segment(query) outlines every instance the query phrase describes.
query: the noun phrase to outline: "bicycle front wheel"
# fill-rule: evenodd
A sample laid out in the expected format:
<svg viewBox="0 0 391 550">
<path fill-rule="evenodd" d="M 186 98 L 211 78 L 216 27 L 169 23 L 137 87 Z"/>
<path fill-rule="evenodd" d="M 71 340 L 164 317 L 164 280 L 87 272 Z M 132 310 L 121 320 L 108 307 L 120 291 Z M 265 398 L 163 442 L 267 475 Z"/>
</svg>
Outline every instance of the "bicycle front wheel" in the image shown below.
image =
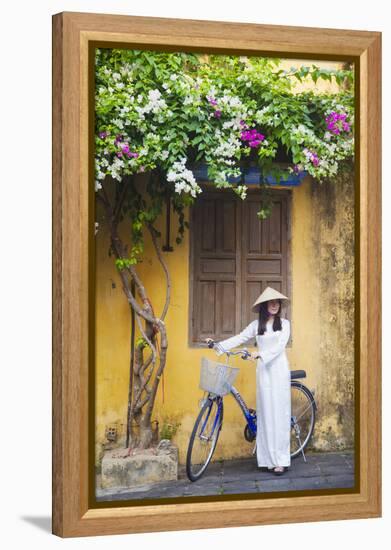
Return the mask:
<svg viewBox="0 0 391 550">
<path fill-rule="evenodd" d="M 187 477 L 192 481 L 198 480 L 204 473 L 213 455 L 218 439 L 222 425 L 223 419 L 223 402 L 221 397 L 215 398 L 208 397 L 201 409 L 196 420 L 190 439 L 187 453 L 186 464 Z"/>
</svg>

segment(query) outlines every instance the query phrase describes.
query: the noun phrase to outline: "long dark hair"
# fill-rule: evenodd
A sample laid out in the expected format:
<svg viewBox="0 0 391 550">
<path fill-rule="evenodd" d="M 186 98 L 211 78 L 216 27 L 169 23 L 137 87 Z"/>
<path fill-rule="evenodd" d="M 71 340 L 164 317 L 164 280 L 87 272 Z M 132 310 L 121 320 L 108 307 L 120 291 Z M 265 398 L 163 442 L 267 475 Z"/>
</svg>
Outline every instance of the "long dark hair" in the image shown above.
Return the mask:
<svg viewBox="0 0 391 550">
<path fill-rule="evenodd" d="M 258 330 L 258 334 L 263 335 L 266 330 L 266 324 L 270 316 L 267 309 L 267 302 L 263 302 L 260 304 L 259 313 Z M 275 314 L 273 324 L 273 331 L 277 331 L 282 330 L 281 317 L 280 319 L 281 307 L 281 300 L 279 300 L 280 308 L 279 306 L 279 311 Z"/>
</svg>

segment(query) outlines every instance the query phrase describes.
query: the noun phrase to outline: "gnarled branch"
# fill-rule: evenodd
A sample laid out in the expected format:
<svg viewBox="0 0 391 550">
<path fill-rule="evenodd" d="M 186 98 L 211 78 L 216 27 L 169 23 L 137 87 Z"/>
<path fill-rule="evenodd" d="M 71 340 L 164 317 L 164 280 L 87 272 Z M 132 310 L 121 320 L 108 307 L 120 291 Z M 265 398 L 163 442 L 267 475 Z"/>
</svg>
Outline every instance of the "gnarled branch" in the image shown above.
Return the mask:
<svg viewBox="0 0 391 550">
<path fill-rule="evenodd" d="M 166 298 L 165 303 L 160 319 L 164 319 L 166 315 L 169 305 L 170 301 L 171 287 L 171 281 L 168 269 L 162 255 L 161 250 L 157 242 L 157 231 L 152 224 L 148 224 L 148 228 L 151 235 L 152 241 L 159 261 L 162 267 L 165 274 L 166 282 Z"/>
</svg>

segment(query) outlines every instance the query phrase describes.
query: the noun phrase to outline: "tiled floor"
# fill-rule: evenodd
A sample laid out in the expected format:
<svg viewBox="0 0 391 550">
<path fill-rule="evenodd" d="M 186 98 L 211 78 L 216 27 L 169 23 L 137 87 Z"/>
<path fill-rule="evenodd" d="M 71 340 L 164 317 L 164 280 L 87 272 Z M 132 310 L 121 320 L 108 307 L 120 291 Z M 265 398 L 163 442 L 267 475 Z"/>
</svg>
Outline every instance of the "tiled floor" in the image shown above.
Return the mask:
<svg viewBox="0 0 391 550">
<path fill-rule="evenodd" d="M 195 483 L 188 480 L 184 466 L 180 466 L 178 480 L 134 488 L 99 489 L 99 476 L 97 476 L 97 501 L 106 501 L 168 498 L 237 494 L 263 493 L 287 491 L 351 488 L 354 486 L 354 457 L 352 453 L 346 452 L 340 453 L 308 453 L 306 463 L 301 456 L 293 460 L 288 471 L 283 476 L 276 476 L 271 473 L 262 471 L 257 468 L 255 457 L 249 458 L 211 463 L 202 478 Z"/>
</svg>

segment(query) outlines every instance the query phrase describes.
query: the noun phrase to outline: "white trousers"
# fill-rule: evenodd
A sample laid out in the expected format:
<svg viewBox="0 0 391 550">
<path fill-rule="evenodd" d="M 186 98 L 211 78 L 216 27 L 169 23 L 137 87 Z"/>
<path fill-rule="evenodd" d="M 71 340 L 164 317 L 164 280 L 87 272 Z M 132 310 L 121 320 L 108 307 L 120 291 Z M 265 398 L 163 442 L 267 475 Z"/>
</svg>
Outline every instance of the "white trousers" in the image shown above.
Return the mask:
<svg viewBox="0 0 391 550">
<path fill-rule="evenodd" d="M 257 436 L 256 440 L 257 462 L 259 467 L 291 466 L 290 453 L 291 411 L 291 390 L 289 365 L 284 352 L 279 357 L 265 365 L 262 360 L 258 360 L 256 371 L 256 399 L 257 421 Z"/>
</svg>

